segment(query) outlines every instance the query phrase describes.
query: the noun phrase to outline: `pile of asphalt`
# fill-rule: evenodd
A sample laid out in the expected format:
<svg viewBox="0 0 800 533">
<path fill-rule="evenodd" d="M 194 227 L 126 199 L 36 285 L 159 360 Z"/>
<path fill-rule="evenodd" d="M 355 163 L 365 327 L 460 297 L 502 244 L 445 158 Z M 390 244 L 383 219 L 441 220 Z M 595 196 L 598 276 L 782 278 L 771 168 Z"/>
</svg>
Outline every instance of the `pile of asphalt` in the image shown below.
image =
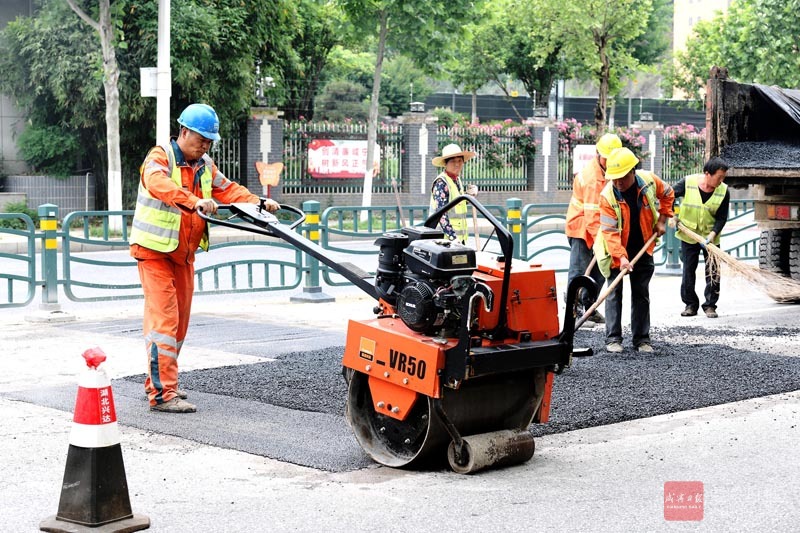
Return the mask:
<svg viewBox="0 0 800 533">
<path fill-rule="evenodd" d="M 655 354 L 636 353 L 629 344 L 623 353 L 613 354 L 605 352 L 602 330 L 578 330 L 574 345 L 594 348 L 595 356 L 573 359 L 573 365 L 555 378 L 550 423 L 533 427 L 536 435 L 556 433 L 720 404 L 800 389 L 800 358 L 779 356 L 758 352 L 759 338 L 797 336 L 800 330 L 781 328 L 741 334 L 750 337 L 752 350 L 733 349 L 723 343 L 730 335 L 724 331 L 684 327 L 678 329 L 651 329 Z M 185 389 L 230 396 L 298 410 L 343 415 L 347 389 L 341 373 L 342 347 L 330 347 L 322 350 L 288 353 L 278 356 L 278 361 L 181 373 L 181 386 Z"/>
<path fill-rule="evenodd" d="M 732 167 L 770 169 L 793 169 L 800 168 L 800 146 L 779 142 L 739 142 L 723 147 L 721 155 Z"/>
</svg>

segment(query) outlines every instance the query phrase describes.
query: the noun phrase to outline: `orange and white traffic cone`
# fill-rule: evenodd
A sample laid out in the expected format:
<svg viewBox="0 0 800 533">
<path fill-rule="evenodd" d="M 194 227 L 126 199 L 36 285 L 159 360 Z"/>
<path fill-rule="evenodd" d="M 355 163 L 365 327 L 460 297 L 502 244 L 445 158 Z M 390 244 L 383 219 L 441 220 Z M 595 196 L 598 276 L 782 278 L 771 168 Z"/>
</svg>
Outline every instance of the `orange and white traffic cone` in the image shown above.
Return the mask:
<svg viewBox="0 0 800 533">
<path fill-rule="evenodd" d="M 50 532 L 89 532 L 116 533 L 137 531 L 149 528 L 151 522 L 147 516 L 132 514 L 120 443 L 120 438 L 110 381 L 105 372 L 97 367 L 107 358 L 100 348 L 93 348 L 82 353 L 89 369 L 80 377 L 66 466 L 57 514 L 40 522 L 40 530 Z"/>
</svg>

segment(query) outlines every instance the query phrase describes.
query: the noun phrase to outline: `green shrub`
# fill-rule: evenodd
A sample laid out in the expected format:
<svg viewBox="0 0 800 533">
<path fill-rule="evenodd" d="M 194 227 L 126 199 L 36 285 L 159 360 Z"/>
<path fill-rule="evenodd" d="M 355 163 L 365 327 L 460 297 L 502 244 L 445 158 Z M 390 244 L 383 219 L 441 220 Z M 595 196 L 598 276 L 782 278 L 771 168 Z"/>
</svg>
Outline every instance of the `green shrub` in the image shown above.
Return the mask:
<svg viewBox="0 0 800 533">
<path fill-rule="evenodd" d="M 33 220 L 34 226 L 38 226 L 39 220 L 37 211 L 28 208 L 26 202 L 11 202 L 5 205 L 4 211 L 5 213 L 16 214 L 26 214 Z M 27 229 L 27 227 L 23 220 L 18 218 L 12 218 L 10 219 L 0 219 L 0 228 L 5 228 L 23 230 Z"/>
<path fill-rule="evenodd" d="M 458 123 L 468 123 L 469 119 L 466 115 L 452 111 L 450 108 L 443 108 L 437 107 L 431 112 L 437 119 L 437 125 L 440 127 L 444 127 L 449 128 Z"/>
<path fill-rule="evenodd" d="M 27 163 L 38 172 L 57 177 L 68 177 L 74 169 L 80 144 L 77 136 L 56 126 L 44 126 L 30 125 L 19 135 L 18 144 L 21 154 Z"/>
</svg>

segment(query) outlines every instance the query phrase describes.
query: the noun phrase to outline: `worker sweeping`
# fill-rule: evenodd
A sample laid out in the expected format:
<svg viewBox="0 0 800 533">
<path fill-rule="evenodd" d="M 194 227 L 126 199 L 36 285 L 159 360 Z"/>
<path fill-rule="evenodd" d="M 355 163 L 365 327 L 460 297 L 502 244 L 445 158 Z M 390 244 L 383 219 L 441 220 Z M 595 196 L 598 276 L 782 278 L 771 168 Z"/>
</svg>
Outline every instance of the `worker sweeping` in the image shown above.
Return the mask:
<svg viewBox="0 0 800 533">
<path fill-rule="evenodd" d="M 241 202 L 256 203 L 263 202 L 268 211 L 276 211 L 280 206 L 272 200 L 261 199 L 246 188 L 226 178 L 207 154 L 212 142 L 220 139 L 218 116 L 213 108 L 204 104 L 191 104 L 181 114 L 177 122 L 181 125 L 179 135 L 149 151 L 140 169 L 140 179 L 130 242 L 130 253 L 137 260 L 144 296 L 143 330 L 147 359 L 145 387 L 151 410 L 173 413 L 196 412 L 196 407 L 185 399 L 185 393 L 178 388 L 178 359 L 188 328 L 194 285 L 194 267 L 195 253 L 198 247 L 208 250 L 208 229 L 206 223 L 197 213 L 214 214 L 218 208 L 215 199 L 224 203 Z"/>
<path fill-rule="evenodd" d="M 727 185 L 723 183 L 729 166 L 724 160 L 714 156 L 705 163 L 702 174 L 692 174 L 674 185 L 675 198 L 683 198 L 677 217 L 685 227 L 704 237 L 706 241 L 698 243 L 683 231 L 677 231 L 676 236 L 681 242 L 680 254 L 683 266 L 680 292 L 685 308 L 680 315 L 686 317 L 696 315 L 701 304 L 695 289 L 697 268 L 701 249 L 704 256 L 705 272 L 705 281 L 704 302 L 701 307 L 708 318 L 717 318 L 716 308 L 720 293 L 720 268 L 713 268 L 706 245 L 712 243 L 719 247 L 721 232 L 727 222 L 729 210 L 730 196 Z"/>
<path fill-rule="evenodd" d="M 649 282 L 654 272 L 653 252 L 656 244 L 653 234 L 660 236 L 666 232 L 666 222 L 673 214 L 674 193 L 671 186 L 651 172 L 634 170 L 640 161 L 629 148 L 616 148 L 607 159 L 606 178 L 608 182 L 600 194 L 600 227 L 593 248 L 599 268 L 610 284 L 623 271 L 627 271 L 631 290 L 631 318 L 632 340 L 634 349 L 641 352 L 653 352 L 650 336 Z M 623 352 L 621 319 L 622 305 L 622 285 L 620 282 L 606 299 L 606 351 L 613 353 Z M 646 251 L 634 268 L 629 259 L 636 255 L 647 244 Z"/>
</svg>

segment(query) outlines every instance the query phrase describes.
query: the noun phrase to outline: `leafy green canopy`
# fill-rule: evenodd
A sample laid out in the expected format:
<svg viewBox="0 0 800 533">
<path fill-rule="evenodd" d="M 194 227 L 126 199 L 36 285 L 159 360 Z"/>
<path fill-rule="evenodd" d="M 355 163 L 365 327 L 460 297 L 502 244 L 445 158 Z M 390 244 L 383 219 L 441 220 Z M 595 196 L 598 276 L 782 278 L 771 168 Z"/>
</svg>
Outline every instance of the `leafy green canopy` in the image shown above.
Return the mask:
<svg viewBox="0 0 800 533">
<path fill-rule="evenodd" d="M 105 108 L 102 79 L 102 58 L 98 35 L 87 28 L 62 0 L 45 0 L 34 18 L 20 17 L 8 25 L 0 37 L 0 90 L 12 96 L 28 118 L 27 128 L 33 131 L 56 127 L 76 142 L 58 142 L 55 158 L 62 162 L 83 160 L 99 174 L 105 169 Z M 186 104 L 202 101 L 214 106 L 220 116 L 223 135 L 232 135 L 247 115 L 254 96 L 256 60 L 269 69 L 267 62 L 285 54 L 291 38 L 284 28 L 291 27 L 296 15 L 292 0 L 171 0 L 171 46 L 172 86 L 171 115 L 175 120 Z M 135 190 L 139 165 L 155 136 L 155 99 L 140 97 L 139 67 L 156 66 L 158 3 L 151 0 L 116 0 L 113 11 L 122 18 L 115 21 L 121 36 L 118 42 L 117 57 L 120 68 L 120 126 L 124 181 L 128 186 L 128 205 L 132 205 L 130 189 Z M 47 160 L 41 159 L 42 171 L 51 170 Z M 84 0 L 81 4 L 91 13 L 92 1 Z M 41 135 L 32 135 L 32 139 L 42 139 Z M 123 37 L 128 46 L 120 46 Z"/>
<path fill-rule="evenodd" d="M 701 22 L 694 26 L 693 36 L 688 40 L 686 50 L 676 54 L 675 85 L 694 97 L 700 96 L 708 78 L 710 68 L 716 65 L 728 68 L 730 77 L 743 82 L 757 83 L 792 88 L 800 87 L 800 34 L 798 30 L 798 13 L 800 9 L 800 0 L 751 0 L 732 2 L 726 14 L 719 14 L 711 20 Z"/>
</svg>

